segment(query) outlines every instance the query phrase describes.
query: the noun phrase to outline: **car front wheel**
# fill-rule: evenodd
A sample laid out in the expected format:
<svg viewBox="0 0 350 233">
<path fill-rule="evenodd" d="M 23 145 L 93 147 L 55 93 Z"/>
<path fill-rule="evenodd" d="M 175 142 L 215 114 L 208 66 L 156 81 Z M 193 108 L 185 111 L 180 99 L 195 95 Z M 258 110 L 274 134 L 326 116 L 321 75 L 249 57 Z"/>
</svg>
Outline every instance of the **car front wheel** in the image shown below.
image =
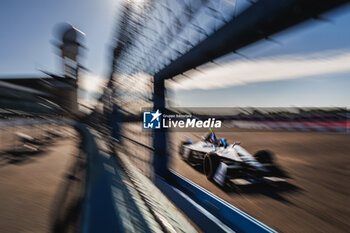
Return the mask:
<svg viewBox="0 0 350 233">
<path fill-rule="evenodd" d="M 208 180 L 212 180 L 217 169 L 219 165 L 220 161 L 218 155 L 217 155 L 214 153 L 208 153 L 204 156 L 203 167 L 204 173 L 206 176 Z"/>
</svg>

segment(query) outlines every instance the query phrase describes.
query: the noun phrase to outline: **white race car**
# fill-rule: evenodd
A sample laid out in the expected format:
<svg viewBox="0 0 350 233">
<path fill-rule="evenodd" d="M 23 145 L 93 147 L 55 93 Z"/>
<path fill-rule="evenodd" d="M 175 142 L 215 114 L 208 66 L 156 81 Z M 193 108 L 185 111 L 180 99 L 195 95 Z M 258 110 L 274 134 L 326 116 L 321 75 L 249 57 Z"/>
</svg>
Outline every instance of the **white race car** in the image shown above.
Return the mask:
<svg viewBox="0 0 350 233">
<path fill-rule="evenodd" d="M 273 160 L 273 156 L 271 152 L 264 150 L 259 151 L 252 155 L 239 144 L 239 141 L 232 144 L 227 144 L 225 139 L 217 139 L 213 131 L 211 131 L 202 137 L 201 141 L 194 143 L 187 137 L 188 141 L 182 142 L 180 148 L 180 154 L 184 160 L 192 166 L 202 166 L 204 173 L 209 180 L 213 180 L 222 186 L 229 180 L 238 179 L 247 181 L 249 183 L 255 183 L 261 181 L 274 181 L 278 180 L 275 173 L 276 167 Z"/>
</svg>

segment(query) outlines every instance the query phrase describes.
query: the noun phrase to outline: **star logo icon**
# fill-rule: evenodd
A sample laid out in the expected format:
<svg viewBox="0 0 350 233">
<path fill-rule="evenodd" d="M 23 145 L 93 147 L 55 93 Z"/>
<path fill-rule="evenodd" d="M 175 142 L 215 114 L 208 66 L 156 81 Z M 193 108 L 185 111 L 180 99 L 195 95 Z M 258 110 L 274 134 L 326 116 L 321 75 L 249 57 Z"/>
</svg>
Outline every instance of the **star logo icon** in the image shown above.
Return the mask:
<svg viewBox="0 0 350 233">
<path fill-rule="evenodd" d="M 146 129 L 160 129 L 161 127 L 161 117 L 162 113 L 158 110 L 154 112 L 152 111 L 145 111 L 143 114 L 143 128 Z"/>
<path fill-rule="evenodd" d="M 151 122 L 153 122 L 155 120 L 159 121 L 159 116 L 161 116 L 161 112 L 160 114 L 158 109 L 156 112 L 151 114 L 152 115 L 152 119 Z"/>
</svg>

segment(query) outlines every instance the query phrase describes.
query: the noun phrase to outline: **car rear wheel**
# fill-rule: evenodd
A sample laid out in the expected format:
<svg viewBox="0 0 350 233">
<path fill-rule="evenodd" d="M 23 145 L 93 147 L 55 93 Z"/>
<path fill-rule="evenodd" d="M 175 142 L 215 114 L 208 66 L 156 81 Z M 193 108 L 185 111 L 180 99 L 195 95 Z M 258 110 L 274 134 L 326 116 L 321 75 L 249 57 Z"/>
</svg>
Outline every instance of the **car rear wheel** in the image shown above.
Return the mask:
<svg viewBox="0 0 350 233">
<path fill-rule="evenodd" d="M 272 152 L 265 150 L 259 150 L 261 151 L 257 151 L 254 155 L 255 159 L 259 162 L 263 164 L 273 164 L 274 160 L 273 162 L 273 156 Z"/>
<path fill-rule="evenodd" d="M 208 153 L 204 156 L 203 167 L 204 173 L 209 181 L 210 180 L 213 178 L 216 171 L 219 165 L 220 161 L 218 155 L 217 155 L 214 153 Z"/>
</svg>

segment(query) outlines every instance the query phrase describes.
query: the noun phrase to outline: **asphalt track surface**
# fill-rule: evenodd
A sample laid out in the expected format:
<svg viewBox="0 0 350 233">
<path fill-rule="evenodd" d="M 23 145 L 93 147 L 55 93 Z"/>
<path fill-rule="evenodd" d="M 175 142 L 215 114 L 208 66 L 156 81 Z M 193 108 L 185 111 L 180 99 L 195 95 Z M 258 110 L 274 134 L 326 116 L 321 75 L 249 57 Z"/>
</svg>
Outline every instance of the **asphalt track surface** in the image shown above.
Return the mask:
<svg viewBox="0 0 350 233">
<path fill-rule="evenodd" d="M 195 142 L 202 133 L 170 132 L 172 153 L 171 168 L 201 186 L 276 230 L 280 232 L 348 232 L 350 225 L 350 205 L 348 199 L 350 195 L 350 185 L 349 181 L 350 175 L 350 135 L 310 132 L 306 133 L 300 132 L 273 132 L 261 131 L 257 132 L 240 130 L 241 131 L 217 133 L 217 137 L 226 137 L 229 143 L 240 141 L 242 146 L 252 153 L 262 149 L 266 149 L 274 152 L 276 163 L 287 173 L 288 177 L 284 182 L 272 184 L 244 185 L 237 185 L 229 184 L 225 187 L 221 187 L 207 180 L 201 169 L 192 167 L 180 159 L 178 149 L 180 142 L 186 140 L 185 136 L 189 136 Z"/>
<path fill-rule="evenodd" d="M 51 218 L 57 215 L 56 210 L 58 209 L 54 205 L 58 198 L 57 193 L 62 187 L 65 175 L 72 162 L 74 156 L 77 152 L 77 141 L 70 136 L 65 135 L 63 138 L 59 138 L 52 144 L 45 146 L 41 151 L 28 153 L 28 151 L 23 152 L 18 152 L 18 147 L 15 154 L 2 153 L 0 159 L 0 232 L 49 232 L 51 227 L 50 225 L 54 219 Z M 29 134 L 31 130 L 29 128 L 16 129 Z M 7 135 L 2 135 L 3 139 Z"/>
<path fill-rule="evenodd" d="M 237 186 L 230 184 L 223 188 L 207 180 L 200 168 L 194 168 L 180 159 L 178 152 L 178 145 L 189 135 L 195 142 L 202 133 L 196 133 L 178 132 L 170 134 L 171 138 L 172 154 L 171 166 L 174 170 L 271 227 L 281 232 L 348 232 L 350 225 L 350 206 L 348 200 L 350 189 L 349 179 L 350 175 L 350 135 L 339 134 L 288 132 L 251 132 L 241 131 L 217 133 L 217 137 L 226 137 L 229 142 L 240 141 L 242 146 L 252 153 L 265 148 L 274 152 L 277 164 L 289 175 L 285 182 L 274 184 L 267 184 L 243 186 Z M 57 194 L 65 180 L 65 175 L 72 162 L 73 155 L 77 153 L 76 147 L 78 143 L 71 137 L 59 140 L 45 149 L 43 153 L 28 156 L 14 157 L 1 155 L 0 176 L 0 232 L 48 232 L 52 221 L 52 210 L 57 208 L 54 203 L 62 203 L 60 198 Z"/>
</svg>

